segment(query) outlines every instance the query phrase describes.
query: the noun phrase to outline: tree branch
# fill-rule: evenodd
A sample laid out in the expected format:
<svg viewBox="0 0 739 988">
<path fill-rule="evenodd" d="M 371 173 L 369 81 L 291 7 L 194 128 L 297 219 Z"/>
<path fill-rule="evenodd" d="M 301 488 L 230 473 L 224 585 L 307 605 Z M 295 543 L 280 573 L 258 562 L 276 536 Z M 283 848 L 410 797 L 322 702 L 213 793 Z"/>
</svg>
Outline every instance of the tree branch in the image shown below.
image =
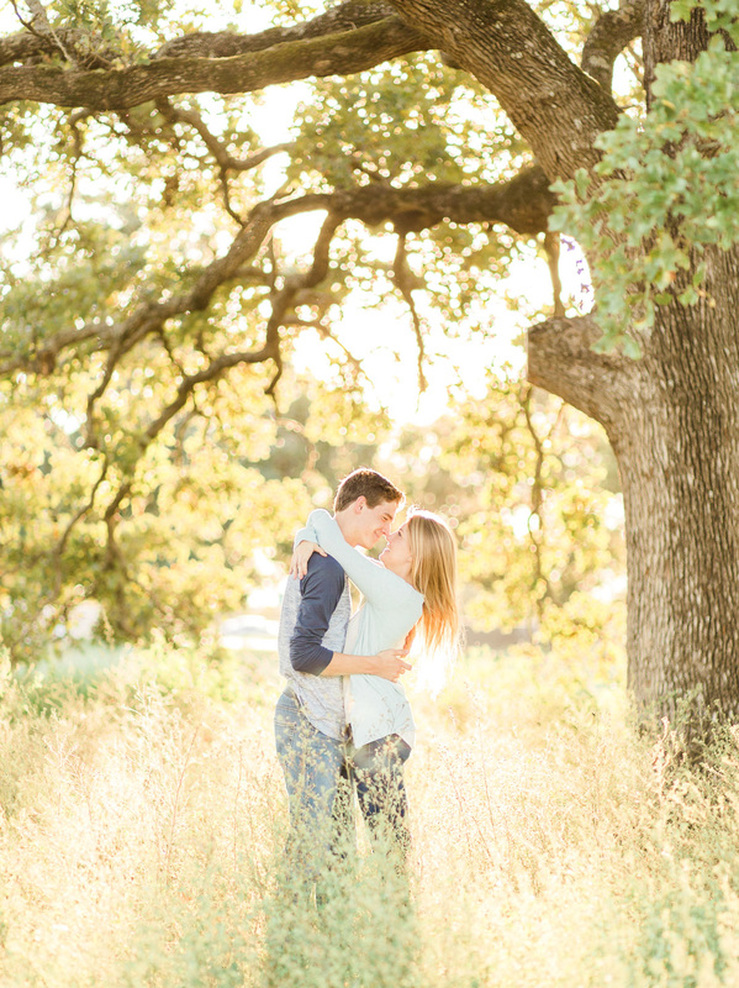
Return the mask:
<svg viewBox="0 0 739 988">
<path fill-rule="evenodd" d="M 391 221 L 397 233 L 420 232 L 446 220 L 461 224 L 476 223 L 503 223 L 521 235 L 533 236 L 546 231 L 548 219 L 557 199 L 549 189 L 549 181 L 541 168 L 533 166 L 523 170 L 510 181 L 493 184 L 482 183 L 468 186 L 434 183 L 418 188 L 398 188 L 377 184 L 340 190 L 330 193 L 310 195 L 283 203 L 278 208 L 285 216 L 314 209 L 326 209 L 343 219 L 358 219 L 369 227 L 376 227 Z"/>
<path fill-rule="evenodd" d="M 223 94 L 244 93 L 262 89 L 267 86 L 307 78 L 350 74 L 368 69 L 384 61 L 429 47 L 424 37 L 395 18 L 387 18 L 360 28 L 326 36 L 282 43 L 265 50 L 225 58 L 181 57 L 162 57 L 145 64 L 108 70 L 82 71 L 43 66 L 0 67 L 0 104 L 14 100 L 28 100 L 66 106 L 82 106 L 96 110 L 122 110 L 164 97 L 184 93 L 212 92 Z"/>
<path fill-rule="evenodd" d="M 644 19 L 646 0 L 624 0 L 618 10 L 606 11 L 595 24 L 588 37 L 583 48 L 581 63 L 582 69 L 595 79 L 606 91 L 611 92 L 613 68 L 616 58 L 634 38 L 641 36 L 644 26 Z"/>
<path fill-rule="evenodd" d="M 231 32 L 195 32 L 168 42 L 155 54 L 155 58 L 189 56 L 213 58 L 231 57 L 264 50 L 284 43 L 326 36 L 360 28 L 396 15 L 391 5 L 381 0 L 346 0 L 309 21 L 295 25 L 271 28 L 253 35 L 238 35 Z"/>
<path fill-rule="evenodd" d="M 157 110 L 171 123 L 177 122 L 190 126 L 198 133 L 206 147 L 222 170 L 241 172 L 253 169 L 276 154 L 294 149 L 296 142 L 286 142 L 263 149 L 242 159 L 233 157 L 222 142 L 209 130 L 200 113 L 194 110 L 189 110 L 173 106 L 168 99 L 157 100 Z"/>
<path fill-rule="evenodd" d="M 424 371 L 424 365 L 425 351 L 421 321 L 411 292 L 420 285 L 414 283 L 414 276 L 408 264 L 406 249 L 406 234 L 402 233 L 398 238 L 397 247 L 392 267 L 393 280 L 409 308 L 411 315 L 417 346 L 417 373 L 420 392 L 426 391 L 427 383 Z"/>
<path fill-rule="evenodd" d="M 100 37 L 79 29 L 56 28 L 50 22 L 46 12 L 39 0 L 27 0 L 27 5 L 33 14 L 30 23 L 21 16 L 15 0 L 10 0 L 17 16 L 26 30 L 0 40 L 0 66 L 19 61 L 32 64 L 45 56 L 56 56 L 78 67 L 88 69 L 109 68 L 113 60 L 120 57 L 120 51 L 112 49 L 110 45 Z M 97 48 L 93 47 L 92 42 L 97 42 Z"/>
<path fill-rule="evenodd" d="M 179 123 L 190 127 L 195 130 L 214 159 L 219 169 L 219 178 L 222 191 L 225 211 L 243 227 L 244 220 L 232 207 L 230 195 L 229 171 L 240 173 L 250 170 L 279 153 L 288 151 L 295 147 L 294 142 L 285 142 L 259 151 L 243 159 L 236 158 L 230 154 L 225 144 L 210 131 L 200 113 L 194 110 L 175 107 L 166 97 L 156 101 L 157 109 L 170 124 Z"/>
<path fill-rule="evenodd" d="M 552 318 L 531 327 L 528 332 L 528 381 L 560 396 L 567 402 L 601 423 L 610 436 L 617 430 L 624 408 L 630 407 L 636 399 L 639 387 L 640 362 L 629 359 L 615 352 L 599 353 L 592 350 L 602 335 L 591 314 L 568 319 Z"/>
<path fill-rule="evenodd" d="M 110 352 L 107 370 L 93 401 L 102 395 L 117 360 L 145 337 L 158 332 L 169 319 L 206 308 L 217 289 L 232 280 L 248 278 L 266 283 L 264 273 L 249 265 L 274 223 L 297 214 L 319 210 L 329 213 L 333 227 L 352 217 L 372 228 L 389 222 L 400 235 L 430 228 L 445 220 L 460 223 L 502 223 L 522 235 L 534 236 L 546 230 L 548 217 L 556 200 L 541 168 L 531 167 L 524 170 L 508 182 L 470 186 L 460 186 L 432 183 L 422 188 L 399 189 L 375 185 L 304 196 L 277 202 L 267 201 L 255 207 L 227 253 L 214 261 L 202 271 L 189 291 L 161 300 L 143 302 L 124 320 L 116 323 L 103 319 L 95 320 L 79 328 L 62 328 L 29 352 L 0 352 L 0 376 L 19 370 L 35 373 L 51 374 L 61 353 L 94 340 L 93 350 Z M 309 280 L 296 286 L 294 292 L 303 291 L 319 283 L 318 274 L 328 262 L 326 253 L 315 256 Z"/>
<path fill-rule="evenodd" d="M 109 528 L 110 535 L 113 521 L 122 504 L 130 494 L 134 483 L 136 466 L 146 450 L 167 424 L 185 405 L 199 384 L 217 380 L 227 371 L 237 365 L 259 363 L 272 359 L 279 360 L 278 336 L 268 328 L 267 337 L 263 346 L 257 350 L 222 354 L 211 361 L 208 366 L 194 374 L 185 376 L 178 386 L 176 396 L 149 425 L 140 440 L 136 458 L 123 482 L 105 510 L 104 519 Z"/>
<path fill-rule="evenodd" d="M 391 0 L 393 6 L 408 25 L 425 34 L 433 46 L 449 54 L 454 62 L 470 72 L 495 95 L 513 124 L 530 145 L 537 160 L 550 179 L 572 177 L 578 168 L 592 166 L 599 158 L 593 144 L 596 135 L 615 126 L 619 110 L 609 93 L 572 62 L 542 21 L 524 0 Z"/>
<path fill-rule="evenodd" d="M 118 360 L 148 335 L 159 332 L 168 319 L 191 312 L 204 310 L 217 289 L 254 256 L 264 240 L 274 220 L 270 212 L 273 203 L 262 203 L 253 210 L 248 222 L 235 238 L 227 254 L 217 259 L 203 271 L 190 291 L 167 300 L 142 304 L 124 323 L 105 328 L 98 350 L 108 349 L 109 355 L 103 378 L 97 389 L 88 397 L 87 414 L 87 446 L 97 447 L 98 443 L 95 433 L 94 406 L 106 389 Z M 268 360 L 269 354 L 260 359 Z"/>
</svg>

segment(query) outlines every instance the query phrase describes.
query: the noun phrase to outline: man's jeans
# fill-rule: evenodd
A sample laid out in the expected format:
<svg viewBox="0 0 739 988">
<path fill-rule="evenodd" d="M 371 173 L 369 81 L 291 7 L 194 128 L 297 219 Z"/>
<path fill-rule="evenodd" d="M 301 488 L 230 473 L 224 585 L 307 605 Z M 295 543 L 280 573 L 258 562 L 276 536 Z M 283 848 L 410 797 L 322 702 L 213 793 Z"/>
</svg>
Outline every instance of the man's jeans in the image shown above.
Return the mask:
<svg viewBox="0 0 739 988">
<path fill-rule="evenodd" d="M 342 741 L 333 739 L 319 731 L 308 721 L 293 693 L 288 689 L 278 699 L 274 717 L 276 751 L 285 776 L 289 805 L 290 829 L 287 850 L 290 866 L 296 868 L 305 880 L 314 881 L 320 878 L 331 865 L 344 856 L 353 833 L 346 765 L 346 744 Z"/>
</svg>

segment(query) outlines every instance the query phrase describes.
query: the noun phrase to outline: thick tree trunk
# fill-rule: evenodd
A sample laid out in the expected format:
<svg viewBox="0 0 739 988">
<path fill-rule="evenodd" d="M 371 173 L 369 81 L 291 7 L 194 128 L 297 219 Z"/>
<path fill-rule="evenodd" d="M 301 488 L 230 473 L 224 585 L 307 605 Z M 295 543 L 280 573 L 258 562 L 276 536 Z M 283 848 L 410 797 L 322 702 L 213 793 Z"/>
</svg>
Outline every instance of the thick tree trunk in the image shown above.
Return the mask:
<svg viewBox="0 0 739 988">
<path fill-rule="evenodd" d="M 628 630 L 629 684 L 638 700 L 674 718 L 681 698 L 689 703 L 691 717 L 739 716 L 739 315 L 739 252 L 714 252 L 710 257 L 709 299 L 690 310 L 676 304 L 660 312 L 649 350 L 640 369 L 640 401 L 629 404 L 611 438 L 620 466 L 625 502 L 628 563 Z"/>
<path fill-rule="evenodd" d="M 642 360 L 632 362 L 616 355 L 597 355 L 588 349 L 597 332 L 590 320 L 548 320 L 529 333 L 529 379 L 566 399 L 604 424 L 619 464 L 625 505 L 628 572 L 628 685 L 647 716 L 668 716 L 674 723 L 683 707 L 687 723 L 702 732 L 713 717 L 739 719 L 739 248 L 729 252 L 708 251 L 707 298 L 689 309 L 676 304 L 658 310 L 657 323 Z"/>
</svg>

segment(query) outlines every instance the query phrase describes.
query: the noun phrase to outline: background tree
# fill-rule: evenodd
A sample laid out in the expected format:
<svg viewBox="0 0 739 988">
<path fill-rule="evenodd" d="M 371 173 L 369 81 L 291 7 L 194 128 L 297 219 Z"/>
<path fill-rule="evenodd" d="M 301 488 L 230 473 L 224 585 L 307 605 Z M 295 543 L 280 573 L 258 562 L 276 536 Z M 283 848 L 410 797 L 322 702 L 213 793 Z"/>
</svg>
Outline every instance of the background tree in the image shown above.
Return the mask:
<svg viewBox="0 0 739 988">
<path fill-rule="evenodd" d="M 529 332 L 529 378 L 601 422 L 617 457 L 624 491 L 629 564 L 629 680 L 639 699 L 671 711 L 678 695 L 691 695 L 696 709 L 734 715 L 739 705 L 738 441 L 736 181 L 733 135 L 737 95 L 737 12 L 734 0 L 624 2 L 618 10 L 506 0 L 349 1 L 319 13 L 290 3 L 288 24 L 256 32 L 183 30 L 174 11 L 147 4 L 119 8 L 32 4 L 22 30 L 0 44 L 0 100 L 4 101 L 3 144 L 30 176 L 50 170 L 66 174 L 69 196 L 52 201 L 31 265 L 8 267 L 2 370 L 14 386 L 35 388 L 34 405 L 77 368 L 89 375 L 86 401 L 77 410 L 88 494 L 67 511 L 66 520 L 102 518 L 108 555 L 113 559 L 118 519 L 143 482 L 146 460 L 186 414 L 234 368 L 269 365 L 268 394 L 276 393 L 284 364 L 301 332 L 318 331 L 340 355 L 338 309 L 353 288 L 393 291 L 406 302 L 420 353 L 427 337 L 432 301 L 466 334 L 476 322 L 472 296 L 488 301 L 515 235 L 542 238 L 554 262 L 556 239 L 547 231 L 554 204 L 551 181 L 569 204 L 555 224 L 582 240 L 595 273 L 598 313 L 579 315 L 556 298 L 552 315 Z M 260 148 L 247 122 L 257 99 L 229 96 L 314 77 L 323 78 L 300 112 L 292 147 Z M 122 428 L 115 410 L 116 374 L 125 366 L 157 367 L 162 391 Z M 291 216 L 322 211 L 310 256 L 290 264 L 270 246 L 270 230 Z M 614 59 L 640 36 L 645 54 L 640 96 L 619 107 L 610 90 Z M 357 223 L 393 236 L 392 261 L 383 260 L 357 236 Z M 115 221 L 94 197 L 113 174 L 121 201 Z M 279 153 L 292 157 L 276 185 L 264 163 Z"/>
<path fill-rule="evenodd" d="M 584 650 L 597 641 L 608 652 L 608 640 L 623 638 L 623 579 L 625 572 L 621 505 L 616 466 L 601 428 L 560 400 L 514 377 L 490 375 L 483 394 L 460 401 L 455 412 L 426 427 L 405 426 L 395 441 L 386 469 L 401 478 L 411 502 L 446 515 L 456 530 L 460 543 L 460 570 L 465 598 L 465 614 L 474 633 L 516 630 L 547 644 L 567 638 Z"/>
</svg>

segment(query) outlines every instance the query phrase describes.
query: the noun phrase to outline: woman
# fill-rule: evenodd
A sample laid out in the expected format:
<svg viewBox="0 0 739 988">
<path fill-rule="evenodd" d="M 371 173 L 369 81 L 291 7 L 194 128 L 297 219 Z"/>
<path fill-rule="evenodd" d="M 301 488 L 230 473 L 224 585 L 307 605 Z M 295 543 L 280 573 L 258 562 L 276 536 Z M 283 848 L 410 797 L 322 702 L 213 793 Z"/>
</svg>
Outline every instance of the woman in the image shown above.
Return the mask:
<svg viewBox="0 0 739 988">
<path fill-rule="evenodd" d="M 359 553 L 345 541 L 338 525 L 329 513 L 321 509 L 311 512 L 306 528 L 298 533 L 291 572 L 301 577 L 314 550 L 334 557 L 363 595 L 364 601 L 350 621 L 345 648 L 346 654 L 372 655 L 389 648 L 409 647 L 416 634 L 431 659 L 441 660 L 453 652 L 457 640 L 459 620 L 456 598 L 456 544 L 450 529 L 441 518 L 426 511 L 416 511 L 390 536 L 378 562 Z M 415 730 L 410 706 L 402 686 L 377 676 L 353 675 L 348 678 L 345 693 L 347 720 L 351 729 L 358 796 L 363 814 L 374 835 L 389 834 L 404 857 L 410 841 L 405 823 L 407 804 L 402 768 L 415 742 Z"/>
</svg>

